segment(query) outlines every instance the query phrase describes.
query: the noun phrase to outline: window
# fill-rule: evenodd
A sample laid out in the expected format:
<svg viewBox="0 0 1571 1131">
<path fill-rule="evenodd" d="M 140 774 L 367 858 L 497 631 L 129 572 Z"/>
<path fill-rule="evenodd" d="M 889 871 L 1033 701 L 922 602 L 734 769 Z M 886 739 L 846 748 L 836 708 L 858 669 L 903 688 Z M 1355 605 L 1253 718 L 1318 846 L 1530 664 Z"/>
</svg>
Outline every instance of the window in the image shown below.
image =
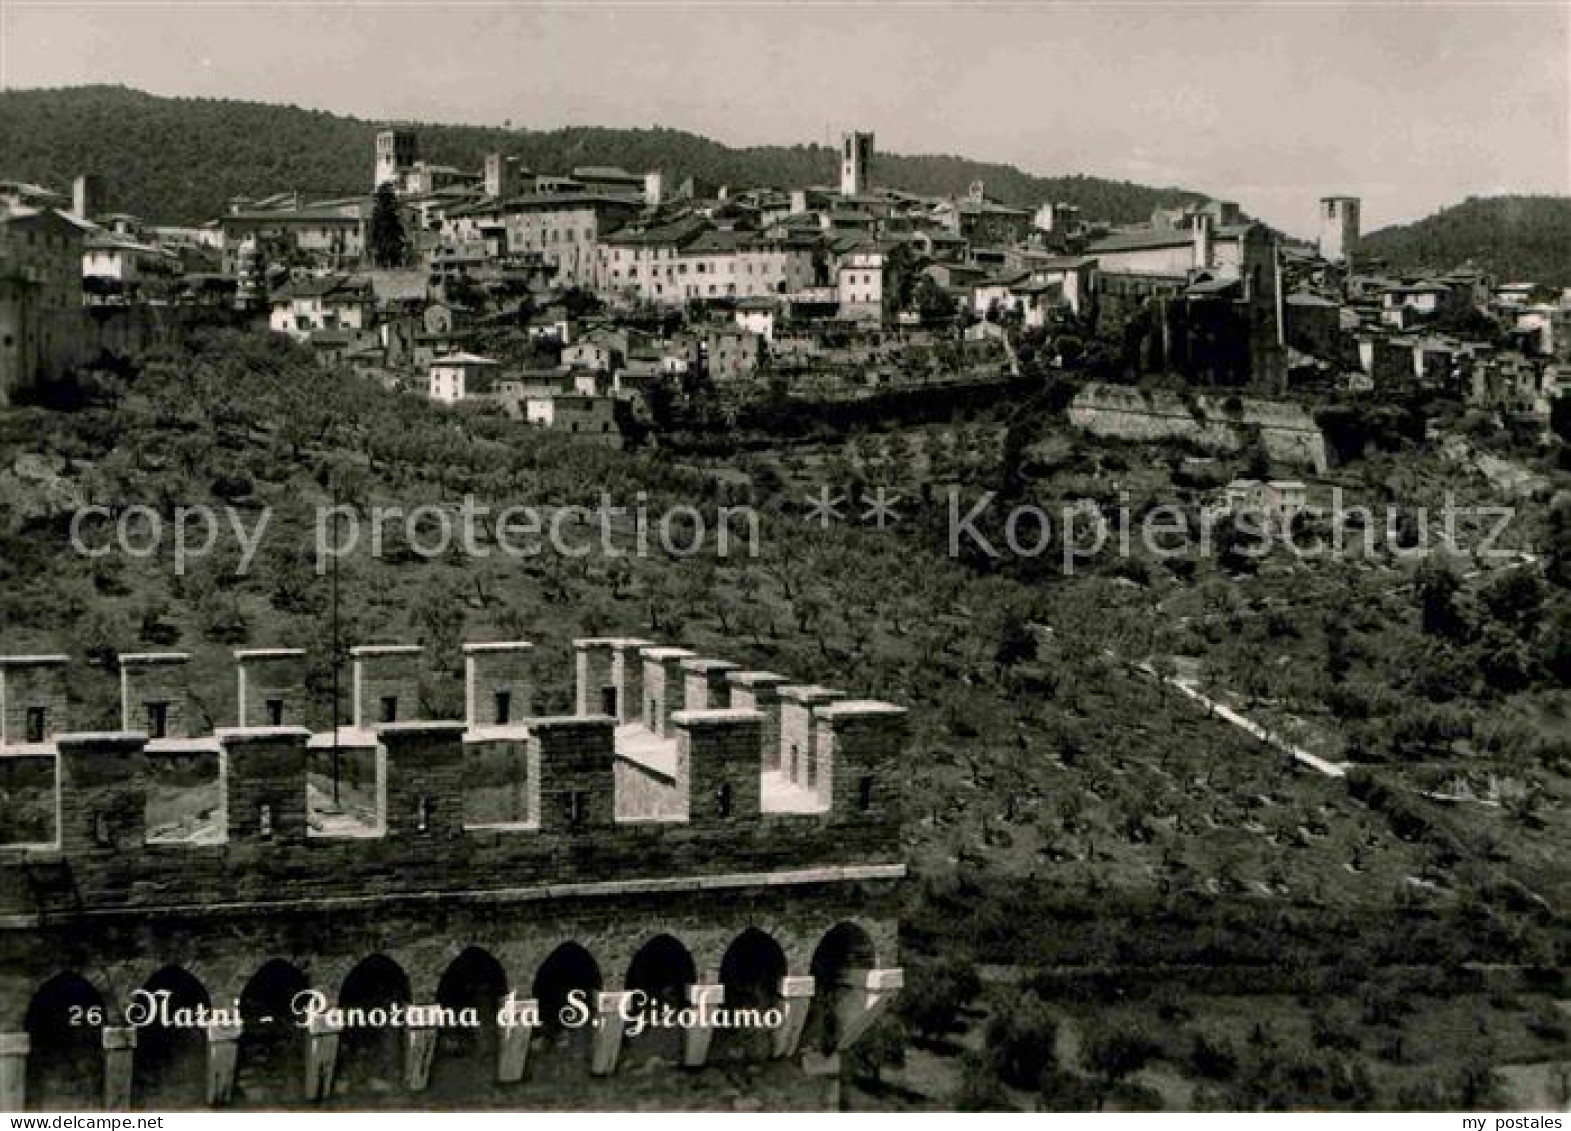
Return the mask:
<svg viewBox="0 0 1571 1131">
<path fill-rule="evenodd" d="M 280 699 L 268 699 L 265 704 L 266 717 L 268 721 L 267 725 L 275 727 L 283 725 L 284 702 Z"/>
<path fill-rule="evenodd" d="M 428 796 L 421 796 L 418 800 L 416 810 L 416 832 L 423 834 L 429 832 L 432 809 L 432 804 Z"/>
<path fill-rule="evenodd" d="M 587 793 L 583 791 L 570 791 L 562 794 L 563 814 L 567 824 L 574 829 L 582 828 L 587 822 L 588 817 L 587 806 Z"/>
<path fill-rule="evenodd" d="M 655 723 L 658 719 L 657 706 L 657 702 L 655 698 L 651 696 L 648 701 L 648 718 L 651 724 Z"/>
<path fill-rule="evenodd" d="M 733 810 L 733 791 L 730 783 L 723 783 L 719 788 L 716 796 L 718 816 L 723 819 L 731 817 Z"/>
<path fill-rule="evenodd" d="M 788 765 L 788 770 L 789 778 L 794 781 L 798 776 L 800 760 L 800 753 L 798 744 L 791 744 Z"/>
<path fill-rule="evenodd" d="M 810 752 L 807 760 L 806 771 L 806 784 L 809 788 L 813 788 L 817 787 L 818 771 L 816 752 Z"/>
<path fill-rule="evenodd" d="M 618 717 L 618 692 L 616 687 L 602 687 L 601 692 L 601 703 L 602 713 L 613 718 Z"/>
<path fill-rule="evenodd" d="M 872 807 L 873 778 L 865 775 L 858 780 L 858 808 L 863 811 L 867 811 Z"/>
<path fill-rule="evenodd" d="M 166 737 L 168 720 L 168 704 L 164 702 L 150 702 L 146 704 L 147 718 L 147 732 L 150 738 L 161 738 Z"/>
<path fill-rule="evenodd" d="M 504 725 L 510 722 L 511 710 L 511 691 L 499 690 L 494 693 L 494 721 L 496 725 Z"/>
<path fill-rule="evenodd" d="M 397 718 L 398 701 L 396 696 L 384 696 L 380 701 L 380 721 L 385 724 L 390 724 L 395 722 Z"/>
<path fill-rule="evenodd" d="M 261 804 L 258 810 L 258 834 L 261 839 L 271 839 L 273 835 L 273 819 L 271 806 L 267 804 Z"/>
<path fill-rule="evenodd" d="M 27 708 L 25 725 L 26 735 L 26 742 L 31 743 L 40 743 L 44 741 L 46 728 L 46 711 L 44 707 L 37 706 Z"/>
</svg>

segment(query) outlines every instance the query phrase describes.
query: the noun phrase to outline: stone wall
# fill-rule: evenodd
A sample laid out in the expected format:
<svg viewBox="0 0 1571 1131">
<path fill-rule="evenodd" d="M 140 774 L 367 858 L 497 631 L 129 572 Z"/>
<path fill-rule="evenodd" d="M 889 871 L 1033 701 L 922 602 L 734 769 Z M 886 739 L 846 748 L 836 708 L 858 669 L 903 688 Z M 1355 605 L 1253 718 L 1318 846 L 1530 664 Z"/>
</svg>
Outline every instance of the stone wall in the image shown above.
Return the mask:
<svg viewBox="0 0 1571 1131">
<path fill-rule="evenodd" d="M 404 718 L 348 733 L 375 751 L 382 768 L 379 823 L 370 833 L 334 836 L 313 830 L 306 786 L 308 752 L 328 738 L 291 725 L 248 725 L 181 742 L 216 756 L 223 813 L 213 840 L 147 841 L 147 800 L 166 747 L 137 731 L 72 734 L 55 718 L 46 742 L 0 752 L 56 760 L 58 820 L 54 842 L 0 846 L 0 1107 L 65 1103 L 58 1085 L 73 1087 L 68 1107 L 130 1108 L 161 1061 L 138 1059 L 139 1027 L 125 1011 L 137 988 L 175 983 L 217 1008 L 237 1005 L 264 970 L 284 968 L 332 1004 L 367 969 L 390 972 L 415 1006 L 439 1000 L 458 961 L 477 953 L 520 1000 L 537 998 L 566 965 L 591 982 L 601 1022 L 577 1045 L 549 1032 L 493 1033 L 482 1080 L 523 1086 L 516 1103 L 529 1106 L 527 1057 L 582 1055 L 585 1079 L 614 1072 L 623 1040 L 614 1012 L 646 947 L 684 954 L 681 988 L 687 1002 L 760 1001 L 777 1005 L 769 1031 L 719 1043 L 721 1059 L 802 1057 L 802 1071 L 834 1074 L 838 1051 L 855 1042 L 899 988 L 897 912 L 903 875 L 896 766 L 906 736 L 904 711 L 887 703 L 843 701 L 815 686 L 784 690 L 802 717 L 783 723 L 773 689 L 786 678 L 711 662 L 693 697 L 707 706 L 685 710 L 684 651 L 621 640 L 577 642 L 580 714 L 509 722 Z M 340 1049 L 382 1040 L 409 1093 L 422 1092 L 450 1045 L 430 1027 L 384 1037 L 301 1030 L 305 1102 L 333 1102 L 345 1089 L 334 1075 Z M 225 1103 L 258 1047 L 262 1022 L 249 1015 L 243 1023 L 214 1021 L 181 1038 L 204 1058 L 189 1105 Z M 533 813 L 527 822 L 468 824 L 464 808 L 475 759 L 521 752 Z M 823 805 L 771 813 L 762 803 L 763 784 L 779 774 L 764 741 L 798 733 L 820 754 L 814 784 Z M 504 691 L 528 701 L 527 643 L 471 648 L 471 706 Z M 57 701 L 61 657 L 22 657 L 0 664 L 7 719 Z M 380 696 L 406 694 L 412 651 L 386 646 L 355 650 L 364 717 Z M 295 651 L 237 655 L 250 692 L 287 696 L 283 675 L 301 668 Z M 127 656 L 133 696 L 172 694 L 180 656 Z M 622 681 L 647 685 L 657 704 L 649 726 L 599 713 L 606 689 L 630 707 Z M 60 987 L 99 1005 L 87 1045 L 65 1025 Z M 712 1033 L 695 1020 L 673 1037 L 680 1064 L 705 1065 Z M 752 705 L 712 708 L 721 690 L 739 689 Z M 627 1103 L 625 1092 L 608 1090 L 606 1107 Z M 278 1080 L 301 1080 L 293 1059 Z"/>
<path fill-rule="evenodd" d="M 1068 412 L 1073 425 L 1099 436 L 1146 441 L 1184 438 L 1212 451 L 1231 452 L 1242 450 L 1257 432 L 1272 459 L 1325 472 L 1329 461 L 1327 441 L 1307 408 L 1296 403 L 1210 393 L 1197 394 L 1189 399 L 1176 393 L 1091 382 L 1076 396 Z"/>
</svg>

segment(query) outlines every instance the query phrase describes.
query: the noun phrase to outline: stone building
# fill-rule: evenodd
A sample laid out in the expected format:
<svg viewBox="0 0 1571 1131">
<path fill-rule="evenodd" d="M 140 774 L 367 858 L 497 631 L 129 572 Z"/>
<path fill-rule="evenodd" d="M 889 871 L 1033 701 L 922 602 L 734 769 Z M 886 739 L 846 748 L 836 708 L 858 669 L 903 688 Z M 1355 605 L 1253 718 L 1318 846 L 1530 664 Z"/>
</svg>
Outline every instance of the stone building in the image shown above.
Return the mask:
<svg viewBox="0 0 1571 1131">
<path fill-rule="evenodd" d="M 1347 196 L 1327 196 L 1320 200 L 1320 234 L 1318 244 L 1319 255 L 1327 261 L 1338 264 L 1350 263 L 1357 251 L 1361 232 L 1361 202 L 1359 198 Z"/>
<path fill-rule="evenodd" d="M 387 645 L 353 649 L 351 723 L 315 736 L 303 726 L 305 654 L 285 648 L 237 653 L 236 725 L 195 736 L 178 653 L 124 657 L 122 726 L 112 733 L 70 732 L 65 657 L 0 658 L 0 768 L 36 772 L 35 824 L 0 846 L 0 1104 L 8 1109 L 299 1107 L 330 1100 L 358 1104 L 429 1091 L 438 1105 L 592 1103 L 622 1108 L 659 1082 L 652 1069 L 747 1063 L 790 1073 L 806 1093 L 838 1078 L 839 1055 L 875 1022 L 903 981 L 896 951 L 903 866 L 898 787 L 907 729 L 904 710 L 637 639 L 576 640 L 575 708 L 571 716 L 534 713 L 532 645 L 515 641 L 465 645 L 464 718 L 422 717 L 419 648 Z M 182 819 L 156 787 L 170 779 L 207 798 Z M 669 1006 L 667 1024 L 636 1035 L 631 1021 Z"/>
<path fill-rule="evenodd" d="M 0 404 L 8 403 L 14 390 L 42 379 L 56 378 L 81 362 L 92 341 L 83 313 L 82 270 L 83 228 L 56 210 L 0 206 Z"/>
<path fill-rule="evenodd" d="M 641 211 L 641 200 L 586 192 L 563 193 L 537 193 L 516 198 L 506 204 L 504 220 L 507 236 L 507 252 L 511 255 L 535 255 L 555 270 L 558 283 L 593 287 L 595 279 L 597 241 Z"/>
<path fill-rule="evenodd" d="M 847 131 L 842 136 L 840 172 L 840 191 L 842 196 L 859 196 L 867 193 L 871 186 L 871 179 L 875 137 L 872 132 Z"/>
</svg>

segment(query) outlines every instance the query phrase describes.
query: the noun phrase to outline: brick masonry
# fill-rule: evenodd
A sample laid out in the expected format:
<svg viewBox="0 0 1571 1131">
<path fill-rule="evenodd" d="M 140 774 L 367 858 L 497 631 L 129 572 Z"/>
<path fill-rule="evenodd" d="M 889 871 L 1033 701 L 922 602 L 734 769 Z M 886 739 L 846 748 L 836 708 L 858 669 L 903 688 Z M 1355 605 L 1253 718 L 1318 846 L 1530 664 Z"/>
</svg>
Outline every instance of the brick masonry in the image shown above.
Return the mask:
<svg viewBox="0 0 1571 1131">
<path fill-rule="evenodd" d="M 379 835 L 311 835 L 304 784 L 310 733 L 297 726 L 256 725 L 253 705 L 280 693 L 293 714 L 281 674 L 297 668 L 299 655 L 247 656 L 247 724 L 198 741 L 217 752 L 224 819 L 216 841 L 144 843 L 152 759 L 144 733 L 55 734 L 45 748 L 58 760 L 58 829 L 51 846 L 0 846 L 0 1035 L 21 1032 L 37 988 L 62 969 L 82 975 L 114 1011 L 157 970 L 176 964 L 197 979 L 215 1005 L 233 1000 L 264 962 L 283 958 L 331 997 L 360 960 L 381 953 L 405 971 L 417 1002 L 432 1000 L 445 967 L 469 945 L 491 952 L 523 994 L 555 947 L 574 940 L 593 956 L 605 987 L 616 988 L 641 944 L 668 933 L 690 951 L 701 981 L 717 979 L 727 947 L 749 927 L 764 931 L 781 947 L 791 975 L 809 974 L 815 949 L 837 923 L 854 923 L 882 967 L 895 967 L 901 877 L 900 816 L 892 770 L 905 739 L 905 713 L 889 704 L 844 702 L 822 689 L 781 687 L 784 677 L 717 666 L 700 670 L 706 696 L 721 686 L 731 707 L 686 710 L 692 654 L 639 641 L 577 642 L 578 715 L 522 718 L 499 734 L 481 708 L 501 689 L 529 702 L 529 648 L 493 646 L 469 652 L 471 720 L 368 721 L 386 775 Z M 522 753 L 536 821 L 471 827 L 464 817 L 471 759 L 496 745 Z M 808 742 L 820 751 L 826 806 L 823 812 L 761 812 L 759 783 L 769 764 L 770 735 Z M 364 722 L 384 695 L 414 711 L 417 650 L 356 650 L 355 695 Z M 2 663 L 7 717 L 34 700 L 61 712 L 61 664 Z M 610 705 L 636 730 L 651 697 L 656 701 L 649 741 L 675 745 L 674 769 L 637 768 L 618 753 L 619 720 L 599 710 Z M 620 820 L 634 794 L 652 786 L 687 801 L 685 819 Z M 139 662 L 127 676 L 134 694 L 177 696 L 168 678 L 179 662 Z"/>
</svg>

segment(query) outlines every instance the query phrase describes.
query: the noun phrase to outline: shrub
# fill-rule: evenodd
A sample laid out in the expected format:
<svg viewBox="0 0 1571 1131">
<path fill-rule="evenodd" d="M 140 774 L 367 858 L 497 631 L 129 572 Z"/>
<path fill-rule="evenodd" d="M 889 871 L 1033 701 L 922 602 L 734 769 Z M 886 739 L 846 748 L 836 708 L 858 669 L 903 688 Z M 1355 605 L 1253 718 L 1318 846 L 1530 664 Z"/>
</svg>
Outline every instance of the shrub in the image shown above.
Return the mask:
<svg viewBox="0 0 1571 1131">
<path fill-rule="evenodd" d="M 1053 1062 L 1056 1047 L 1057 1023 L 1048 1007 L 1040 998 L 1028 993 L 995 1014 L 988 1025 L 986 1043 L 994 1070 L 1001 1079 L 1015 1087 L 1035 1089 L 1045 1068 Z"/>
<path fill-rule="evenodd" d="M 1016 1110 L 1002 1084 L 994 1073 L 992 1065 L 983 1055 L 974 1052 L 967 1054 L 962 1066 L 962 1081 L 953 1098 L 954 1109 L 961 1112 L 1007 1112 Z"/>
</svg>

